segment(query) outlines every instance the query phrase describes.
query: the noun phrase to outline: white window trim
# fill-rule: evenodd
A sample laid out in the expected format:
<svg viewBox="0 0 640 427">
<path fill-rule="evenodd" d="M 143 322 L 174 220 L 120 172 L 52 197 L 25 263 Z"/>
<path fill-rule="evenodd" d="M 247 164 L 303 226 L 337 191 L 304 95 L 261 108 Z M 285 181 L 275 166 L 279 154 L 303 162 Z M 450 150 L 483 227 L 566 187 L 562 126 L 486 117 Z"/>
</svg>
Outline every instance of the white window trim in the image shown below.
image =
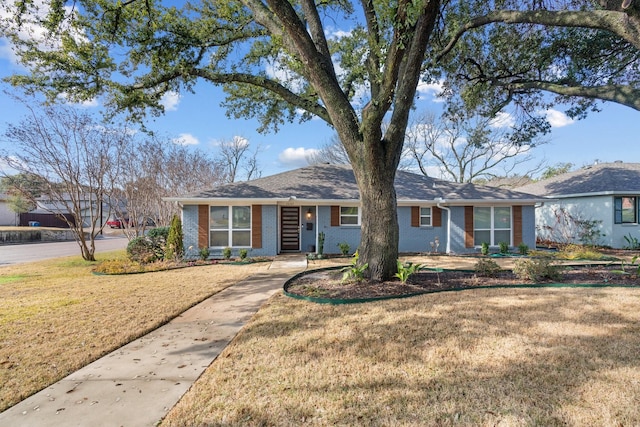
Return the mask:
<svg viewBox="0 0 640 427">
<path fill-rule="evenodd" d="M 427 206 L 421 206 L 423 207 L 419 207 L 419 226 L 422 227 L 432 227 L 433 225 L 433 207 Z M 423 209 L 429 209 L 430 214 L 428 215 L 423 215 L 422 212 Z M 429 219 L 429 223 L 427 224 L 423 224 L 422 221 L 423 218 L 427 218 Z"/>
<path fill-rule="evenodd" d="M 491 242 L 486 242 L 492 247 L 497 247 L 500 242 L 494 242 L 495 238 L 495 231 L 504 231 L 509 230 L 509 245 L 513 247 L 513 210 L 512 206 L 475 206 L 474 209 L 474 226 L 473 231 L 474 241 L 475 243 L 475 237 L 476 231 L 490 231 Z M 495 208 L 502 208 L 504 207 L 508 207 L 510 211 L 510 228 L 495 228 L 495 218 L 494 216 Z M 490 228 L 475 228 L 475 208 L 490 208 L 491 215 L 490 216 Z M 482 246 L 480 245 L 475 245 L 476 249 Z"/>
<path fill-rule="evenodd" d="M 218 228 L 213 228 L 209 224 L 209 247 L 214 248 L 220 249 L 224 248 L 229 247 L 229 248 L 248 249 L 252 247 L 252 243 L 251 241 L 252 237 L 251 230 L 252 219 L 251 217 L 252 213 L 250 205 L 226 205 L 222 206 L 218 205 L 210 205 L 209 208 L 209 214 L 211 214 L 211 208 L 218 208 L 225 207 L 227 208 L 229 221 L 228 222 L 228 226 L 226 229 Z M 234 207 L 244 207 L 249 208 L 250 219 L 249 220 L 249 228 L 240 228 L 234 229 L 232 220 L 233 210 Z M 217 231 L 228 231 L 228 238 L 227 245 L 223 246 L 211 246 L 211 233 Z M 233 238 L 233 233 L 237 231 L 240 232 L 249 232 L 249 246 L 232 246 Z"/>
<path fill-rule="evenodd" d="M 362 211 L 360 206 L 352 206 L 342 205 L 340 206 L 339 207 L 340 211 L 339 212 L 339 218 L 340 226 L 345 227 L 357 227 L 361 226 L 361 213 Z M 357 223 L 355 224 L 343 224 L 342 219 L 343 221 L 343 216 L 346 217 L 352 217 L 350 218 L 356 217 L 356 215 L 349 214 L 343 215 L 342 212 L 342 208 L 355 208 L 357 209 Z"/>
</svg>

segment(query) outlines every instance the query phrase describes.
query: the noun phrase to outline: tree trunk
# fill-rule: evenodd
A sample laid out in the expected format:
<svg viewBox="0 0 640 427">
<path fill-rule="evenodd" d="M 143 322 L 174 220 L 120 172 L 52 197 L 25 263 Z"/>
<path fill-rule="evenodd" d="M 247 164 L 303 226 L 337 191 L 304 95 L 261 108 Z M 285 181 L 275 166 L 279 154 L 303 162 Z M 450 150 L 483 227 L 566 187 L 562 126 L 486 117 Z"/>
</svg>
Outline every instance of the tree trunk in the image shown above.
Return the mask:
<svg viewBox="0 0 640 427">
<path fill-rule="evenodd" d="M 359 251 L 359 259 L 362 264 L 368 263 L 369 268 L 365 276 L 374 281 L 383 281 L 392 278 L 397 270 L 399 235 L 396 194 L 394 185 L 396 168 L 377 169 L 374 174 L 368 167 L 353 165 L 360 192 L 362 213 L 361 218 L 361 239 Z"/>
</svg>

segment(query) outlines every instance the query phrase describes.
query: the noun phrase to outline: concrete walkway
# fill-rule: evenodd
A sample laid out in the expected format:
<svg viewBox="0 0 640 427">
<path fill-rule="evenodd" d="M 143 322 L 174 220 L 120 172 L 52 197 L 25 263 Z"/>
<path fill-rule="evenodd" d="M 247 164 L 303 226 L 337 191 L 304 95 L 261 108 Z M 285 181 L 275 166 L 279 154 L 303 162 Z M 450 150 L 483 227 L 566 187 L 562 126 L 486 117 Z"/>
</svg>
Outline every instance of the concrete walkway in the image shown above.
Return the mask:
<svg viewBox="0 0 640 427">
<path fill-rule="evenodd" d="M 306 269 L 307 263 L 303 255 L 289 255 L 275 258 L 268 271 L 248 278 L 220 292 L 182 314 L 167 324 L 92 363 L 1 413 L 0 427 L 88 426 L 149 427 L 156 425 L 177 402 L 267 299 L 281 289 L 285 281 L 294 274 Z"/>
</svg>

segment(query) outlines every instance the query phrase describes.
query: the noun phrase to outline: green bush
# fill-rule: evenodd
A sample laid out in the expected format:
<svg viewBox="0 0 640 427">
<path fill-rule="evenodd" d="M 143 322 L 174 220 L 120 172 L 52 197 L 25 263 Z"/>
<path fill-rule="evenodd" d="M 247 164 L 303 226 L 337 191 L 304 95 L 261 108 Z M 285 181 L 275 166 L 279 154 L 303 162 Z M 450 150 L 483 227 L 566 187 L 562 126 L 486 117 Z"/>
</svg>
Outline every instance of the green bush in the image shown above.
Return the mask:
<svg viewBox="0 0 640 427">
<path fill-rule="evenodd" d="M 350 246 L 349 244 L 345 242 L 342 242 L 337 244 L 340 250 L 342 255 L 344 256 L 348 255 L 350 250 Z"/>
<path fill-rule="evenodd" d="M 519 259 L 514 263 L 513 272 L 519 279 L 535 282 L 554 280 L 559 280 L 561 277 L 561 268 L 557 265 L 553 265 L 549 259 Z"/>
<path fill-rule="evenodd" d="M 509 244 L 506 242 L 498 242 L 500 254 L 507 254 L 509 251 Z"/>
<path fill-rule="evenodd" d="M 127 255 L 130 260 L 141 263 L 151 263 L 163 259 L 164 253 L 163 248 L 157 244 L 157 242 L 150 238 L 145 236 L 132 239 L 127 246 Z"/>
<path fill-rule="evenodd" d="M 518 250 L 521 255 L 528 255 L 529 251 L 529 247 L 523 242 L 521 242 L 518 246 Z"/>
<path fill-rule="evenodd" d="M 166 226 L 162 226 L 164 227 L 159 227 L 153 228 L 148 231 L 147 235 L 150 239 L 158 241 L 162 241 L 164 246 L 168 238 L 170 227 Z"/>
<path fill-rule="evenodd" d="M 231 257 L 232 251 L 230 247 L 225 247 L 222 252 L 224 259 L 229 260 Z"/>
<path fill-rule="evenodd" d="M 474 265 L 474 270 L 476 275 L 484 277 L 494 277 L 501 271 L 501 267 L 494 261 L 489 259 L 481 259 Z"/>
<path fill-rule="evenodd" d="M 488 255 L 489 253 L 489 245 L 487 242 L 483 242 L 481 245 L 481 254 L 484 255 Z"/>
<path fill-rule="evenodd" d="M 183 236 L 181 219 L 178 215 L 174 215 L 172 219 L 171 224 L 166 242 L 166 246 L 165 259 L 178 259 L 182 258 L 184 252 L 183 241 Z"/>
<path fill-rule="evenodd" d="M 207 247 L 203 247 L 199 249 L 199 256 L 201 260 L 206 260 L 209 258 L 210 254 L 209 248 Z"/>
<path fill-rule="evenodd" d="M 248 254 L 248 250 L 246 249 L 240 249 L 239 252 L 239 256 L 241 260 L 245 260 L 246 259 Z"/>
</svg>

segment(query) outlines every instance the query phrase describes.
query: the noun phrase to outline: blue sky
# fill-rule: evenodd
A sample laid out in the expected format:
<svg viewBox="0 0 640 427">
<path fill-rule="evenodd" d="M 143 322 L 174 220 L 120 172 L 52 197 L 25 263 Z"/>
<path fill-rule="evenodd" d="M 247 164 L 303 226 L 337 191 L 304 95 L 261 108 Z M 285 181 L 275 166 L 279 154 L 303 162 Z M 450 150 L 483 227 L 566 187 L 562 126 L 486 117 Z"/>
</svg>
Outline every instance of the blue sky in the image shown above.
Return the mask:
<svg viewBox="0 0 640 427">
<path fill-rule="evenodd" d="M 220 141 L 228 141 L 236 137 L 245 138 L 253 148 L 260 146 L 259 162 L 263 177 L 306 165 L 305 155 L 330 142 L 334 131 L 318 118 L 302 124 L 296 123 L 283 125 L 278 133 L 260 134 L 255 130 L 259 127 L 256 121 L 228 119 L 219 105 L 223 98 L 222 91 L 205 82 L 201 82 L 195 87 L 196 94 L 189 93 L 165 97 L 165 116 L 157 118 L 150 117 L 146 125 L 159 133 L 215 155 Z M 579 167 L 596 161 L 605 162 L 620 160 L 627 162 L 640 162 L 640 150 L 638 137 L 640 133 L 640 112 L 615 104 L 603 104 L 601 113 L 591 113 L 587 119 L 572 122 L 558 110 L 549 112 L 553 128 L 552 133 L 546 137 L 550 142 L 534 150 L 535 162 L 545 159 L 548 165 L 570 162 Z M 8 123 L 18 123 L 26 113 L 25 108 L 8 97 L 1 96 L 0 104 L 0 148 L 7 148 L 2 136 Z M 6 40 L 0 39 L 0 78 L 22 71 L 15 63 Z M 416 114 L 428 111 L 439 112 L 441 105 L 435 97 L 436 91 L 429 87 L 423 87 L 416 105 Z M 85 108 L 98 112 L 100 106 L 96 104 Z M 521 169 L 533 166 L 532 161 Z M 2 89 L 12 89 L 3 83 Z"/>
</svg>

